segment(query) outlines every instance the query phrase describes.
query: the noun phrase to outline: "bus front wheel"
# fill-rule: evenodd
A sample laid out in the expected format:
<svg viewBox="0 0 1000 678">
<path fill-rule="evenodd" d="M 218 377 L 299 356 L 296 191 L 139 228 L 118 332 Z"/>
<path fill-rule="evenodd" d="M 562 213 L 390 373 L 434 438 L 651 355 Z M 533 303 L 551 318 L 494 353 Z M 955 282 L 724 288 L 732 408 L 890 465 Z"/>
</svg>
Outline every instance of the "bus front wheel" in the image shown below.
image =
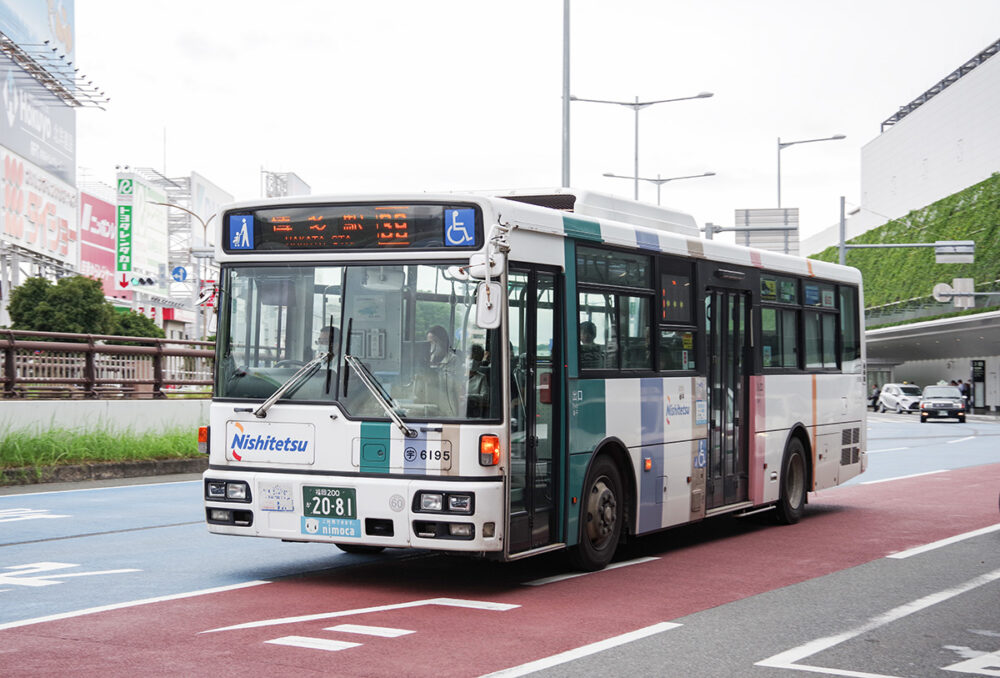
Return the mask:
<svg viewBox="0 0 1000 678">
<path fill-rule="evenodd" d="M 608 456 L 601 456 L 595 462 L 588 475 L 581 510 L 581 529 L 580 542 L 570 549 L 570 559 L 576 568 L 588 571 L 601 570 L 609 564 L 616 550 L 621 534 L 624 516 L 624 506 L 623 485 L 618 467 Z"/>
<path fill-rule="evenodd" d="M 793 524 L 798 522 L 801 517 L 806 499 L 806 469 L 805 450 L 800 438 L 794 437 L 789 440 L 784 453 L 781 470 L 779 501 L 777 505 L 775 514 L 777 521 L 782 524 Z"/>
</svg>

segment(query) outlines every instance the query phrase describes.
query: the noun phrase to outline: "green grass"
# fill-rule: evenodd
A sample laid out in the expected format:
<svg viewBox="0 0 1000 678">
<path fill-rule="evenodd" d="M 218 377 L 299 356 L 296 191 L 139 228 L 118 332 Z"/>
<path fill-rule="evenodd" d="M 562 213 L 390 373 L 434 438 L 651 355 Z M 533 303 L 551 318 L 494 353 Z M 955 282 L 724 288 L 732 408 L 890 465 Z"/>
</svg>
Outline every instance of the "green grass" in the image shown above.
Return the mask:
<svg viewBox="0 0 1000 678">
<path fill-rule="evenodd" d="M 126 461 L 188 458 L 200 456 L 197 450 L 197 431 L 193 429 L 180 429 L 163 433 L 143 433 L 104 431 L 80 432 L 56 429 L 36 434 L 21 432 L 12 432 L 0 438 L 0 469 L 53 466 L 94 462 L 122 462 Z"/>
</svg>

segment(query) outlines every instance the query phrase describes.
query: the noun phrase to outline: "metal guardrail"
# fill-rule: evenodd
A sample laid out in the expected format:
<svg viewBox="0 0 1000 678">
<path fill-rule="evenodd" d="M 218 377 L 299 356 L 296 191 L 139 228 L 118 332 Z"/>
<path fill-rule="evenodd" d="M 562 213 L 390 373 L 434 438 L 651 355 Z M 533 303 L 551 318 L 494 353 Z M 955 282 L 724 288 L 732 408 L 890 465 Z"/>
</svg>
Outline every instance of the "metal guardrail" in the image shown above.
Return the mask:
<svg viewBox="0 0 1000 678">
<path fill-rule="evenodd" d="M 88 398 L 92 399 L 131 398 L 166 398 L 170 394 L 207 398 L 211 396 L 214 343 L 203 341 L 7 330 L 0 330 L 1 383 L 3 398 Z"/>
</svg>

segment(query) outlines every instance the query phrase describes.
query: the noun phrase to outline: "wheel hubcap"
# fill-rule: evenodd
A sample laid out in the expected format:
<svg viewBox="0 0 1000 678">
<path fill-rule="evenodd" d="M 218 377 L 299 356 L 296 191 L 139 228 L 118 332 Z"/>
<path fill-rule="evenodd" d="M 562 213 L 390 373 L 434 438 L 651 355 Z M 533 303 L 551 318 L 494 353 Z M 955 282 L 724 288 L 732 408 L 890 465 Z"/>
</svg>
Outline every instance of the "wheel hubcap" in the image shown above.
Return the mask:
<svg viewBox="0 0 1000 678">
<path fill-rule="evenodd" d="M 603 548 L 613 536 L 617 521 L 617 503 L 614 492 L 608 483 L 606 477 L 601 477 L 592 487 L 588 498 L 587 511 L 587 535 L 592 545 L 596 548 Z"/>
</svg>

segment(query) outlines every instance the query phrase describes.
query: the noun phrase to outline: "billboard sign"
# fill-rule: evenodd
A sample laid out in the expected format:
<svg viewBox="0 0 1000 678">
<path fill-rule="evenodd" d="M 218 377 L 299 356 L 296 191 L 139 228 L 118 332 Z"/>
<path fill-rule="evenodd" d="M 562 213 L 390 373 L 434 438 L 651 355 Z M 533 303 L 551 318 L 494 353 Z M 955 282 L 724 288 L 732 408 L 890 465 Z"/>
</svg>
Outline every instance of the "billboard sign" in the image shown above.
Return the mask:
<svg viewBox="0 0 1000 678">
<path fill-rule="evenodd" d="M 69 184 L 75 184 L 75 117 L 74 110 L 40 86 L 37 81 L 5 55 L 0 55 L 0 144 Z M 61 63 L 76 61 L 74 33 L 75 17 L 73 0 L 54 0 L 27 2 L 20 0 L 0 0 L 0 25 L 4 34 L 32 56 L 38 50 L 46 49 L 46 55 Z M 39 64 L 47 66 L 43 57 Z"/>
<path fill-rule="evenodd" d="M 77 193 L 75 188 L 17 154 L 0 146 L 0 178 L 3 188 L 3 196 L 0 205 L 0 236 L 6 241 L 73 267 L 77 265 L 79 250 L 77 223 Z"/>
<path fill-rule="evenodd" d="M 80 193 L 80 274 L 101 281 L 105 295 L 112 296 L 117 292 L 115 285 L 116 257 L 116 210 L 114 205 L 86 193 Z"/>
<path fill-rule="evenodd" d="M 221 217 L 218 213 L 222 205 L 234 202 L 234 197 L 198 173 L 192 172 L 190 179 L 191 201 L 191 209 L 196 214 L 207 224 L 207 228 L 203 228 L 202 224 L 192 222 L 192 242 L 199 246 L 212 246 L 216 240 L 213 236 L 214 232 L 218 230 Z"/>
<path fill-rule="evenodd" d="M 0 0 L 0 23 L 3 27 L 4 34 L 20 45 L 40 45 L 47 41 L 70 61 L 75 61 L 75 46 L 74 41 L 75 13 L 74 0 L 47 0 L 47 2 L 26 2 L 22 0 Z"/>
<path fill-rule="evenodd" d="M 116 284 L 120 289 L 128 288 L 130 280 L 141 279 L 147 281 L 141 291 L 167 296 L 169 287 L 168 248 L 168 215 L 166 206 L 155 204 L 167 202 L 166 195 L 134 173 L 122 172 L 117 175 L 117 209 Z"/>
<path fill-rule="evenodd" d="M 799 254 L 799 208 L 766 208 L 764 209 L 739 209 L 735 211 L 735 219 L 736 243 L 744 246 L 795 255 Z"/>
</svg>

